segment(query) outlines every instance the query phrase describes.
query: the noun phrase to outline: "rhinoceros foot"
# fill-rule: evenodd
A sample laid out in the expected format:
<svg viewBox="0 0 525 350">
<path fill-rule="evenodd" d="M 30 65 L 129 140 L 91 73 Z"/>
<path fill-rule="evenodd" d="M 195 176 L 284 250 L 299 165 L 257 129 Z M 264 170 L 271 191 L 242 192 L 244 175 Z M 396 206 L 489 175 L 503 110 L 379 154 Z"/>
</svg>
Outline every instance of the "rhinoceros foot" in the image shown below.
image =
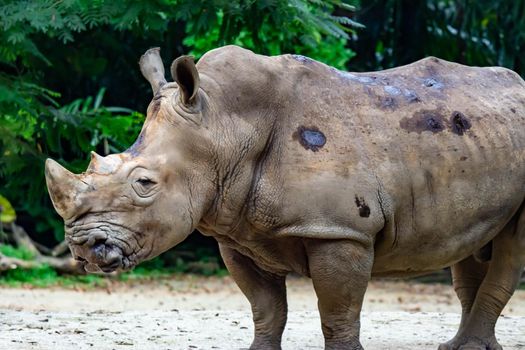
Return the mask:
<svg viewBox="0 0 525 350">
<path fill-rule="evenodd" d="M 457 336 L 447 342 L 439 345 L 438 350 L 503 350 L 502 346 L 496 340 L 495 336 L 485 337 L 486 338 L 476 337 L 461 336 Z"/>
<path fill-rule="evenodd" d="M 264 342 L 254 341 L 251 345 L 249 349 L 246 350 L 280 350 L 282 349 L 280 343 L 266 342 Z"/>
</svg>

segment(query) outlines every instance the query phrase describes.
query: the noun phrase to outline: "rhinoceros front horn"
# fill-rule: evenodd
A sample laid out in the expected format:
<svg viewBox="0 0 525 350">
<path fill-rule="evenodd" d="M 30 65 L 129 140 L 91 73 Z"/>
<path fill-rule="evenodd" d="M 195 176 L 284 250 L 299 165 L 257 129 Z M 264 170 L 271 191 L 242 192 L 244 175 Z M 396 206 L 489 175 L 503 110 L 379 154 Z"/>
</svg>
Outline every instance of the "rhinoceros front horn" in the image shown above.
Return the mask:
<svg viewBox="0 0 525 350">
<path fill-rule="evenodd" d="M 45 174 L 47 187 L 54 207 L 60 216 L 66 220 L 78 215 L 81 208 L 79 194 L 87 189 L 87 185 L 83 182 L 79 180 L 78 176 L 70 172 L 55 161 L 51 159 L 47 159 L 45 165 Z"/>
<path fill-rule="evenodd" d="M 142 74 L 147 79 L 151 86 L 153 91 L 154 96 L 158 91 L 166 82 L 165 76 L 165 72 L 162 60 L 160 56 L 160 48 L 153 48 L 146 51 L 141 57 L 139 63 Z"/>
</svg>

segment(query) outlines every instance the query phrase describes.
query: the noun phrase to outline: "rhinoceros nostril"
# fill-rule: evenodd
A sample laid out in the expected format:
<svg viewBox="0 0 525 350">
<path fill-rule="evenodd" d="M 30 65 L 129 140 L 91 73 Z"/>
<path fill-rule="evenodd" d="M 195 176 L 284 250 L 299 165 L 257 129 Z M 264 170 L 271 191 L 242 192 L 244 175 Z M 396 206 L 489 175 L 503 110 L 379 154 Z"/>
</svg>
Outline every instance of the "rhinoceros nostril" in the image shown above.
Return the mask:
<svg viewBox="0 0 525 350">
<path fill-rule="evenodd" d="M 107 238 L 107 234 L 103 232 L 95 232 L 89 236 L 87 240 L 84 244 L 89 247 L 93 247 L 99 244 L 103 244 L 106 242 Z"/>
<path fill-rule="evenodd" d="M 91 249 L 94 256 L 96 260 L 103 261 L 106 253 L 107 246 L 104 243 L 100 242 L 101 243 L 96 243 Z"/>
<path fill-rule="evenodd" d="M 100 245 L 104 245 L 107 239 L 105 238 L 96 238 L 93 243 L 93 247 L 100 246 Z"/>
</svg>

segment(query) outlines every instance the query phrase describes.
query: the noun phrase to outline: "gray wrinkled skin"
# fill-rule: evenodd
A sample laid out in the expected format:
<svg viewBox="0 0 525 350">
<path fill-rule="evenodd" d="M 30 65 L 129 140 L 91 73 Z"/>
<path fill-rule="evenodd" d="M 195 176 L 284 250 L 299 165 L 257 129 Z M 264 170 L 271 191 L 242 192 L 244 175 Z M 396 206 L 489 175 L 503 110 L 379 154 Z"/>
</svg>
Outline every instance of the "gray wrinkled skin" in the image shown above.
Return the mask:
<svg viewBox="0 0 525 350">
<path fill-rule="evenodd" d="M 207 52 L 196 65 L 185 55 L 174 62 L 170 70 L 176 83 L 167 83 L 158 49 L 149 50 L 141 59 L 141 70 L 152 86 L 154 94 L 142 132 L 134 145 L 124 153 L 102 157 L 94 154 L 87 172 L 75 176 L 50 159 L 46 165 L 47 184 L 56 209 L 65 221 L 67 239 L 75 256 L 91 270 L 128 269 L 165 251 L 185 239 L 194 228 L 217 239 L 227 267 L 252 306 L 256 334 L 251 349 L 279 349 L 287 314 L 285 275 L 292 271 L 312 278 L 318 298 L 326 349 L 359 349 L 359 314 L 367 283 L 371 276 L 412 276 L 452 266 L 454 285 L 463 307 L 462 320 L 457 336 L 438 349 L 501 349 L 493 333 L 496 320 L 515 289 L 525 262 L 525 217 L 523 207 L 525 192 L 525 84 L 514 72 L 501 68 L 474 68 L 431 58 L 398 68 L 366 74 L 342 72 L 305 57 L 294 55 L 265 57 L 232 45 Z"/>
</svg>

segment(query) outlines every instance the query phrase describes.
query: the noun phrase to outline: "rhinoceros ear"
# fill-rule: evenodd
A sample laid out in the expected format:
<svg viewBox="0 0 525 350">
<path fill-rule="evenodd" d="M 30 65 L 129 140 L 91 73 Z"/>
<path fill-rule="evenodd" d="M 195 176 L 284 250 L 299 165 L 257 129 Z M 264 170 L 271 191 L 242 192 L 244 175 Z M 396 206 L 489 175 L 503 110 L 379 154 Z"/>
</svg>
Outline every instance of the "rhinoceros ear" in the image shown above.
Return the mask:
<svg viewBox="0 0 525 350">
<path fill-rule="evenodd" d="M 174 80 L 178 85 L 180 89 L 180 96 L 181 100 L 184 105 L 192 105 L 196 102 L 200 81 L 199 75 L 192 56 L 181 56 L 174 61 L 171 66 L 171 74 Z"/>
</svg>

